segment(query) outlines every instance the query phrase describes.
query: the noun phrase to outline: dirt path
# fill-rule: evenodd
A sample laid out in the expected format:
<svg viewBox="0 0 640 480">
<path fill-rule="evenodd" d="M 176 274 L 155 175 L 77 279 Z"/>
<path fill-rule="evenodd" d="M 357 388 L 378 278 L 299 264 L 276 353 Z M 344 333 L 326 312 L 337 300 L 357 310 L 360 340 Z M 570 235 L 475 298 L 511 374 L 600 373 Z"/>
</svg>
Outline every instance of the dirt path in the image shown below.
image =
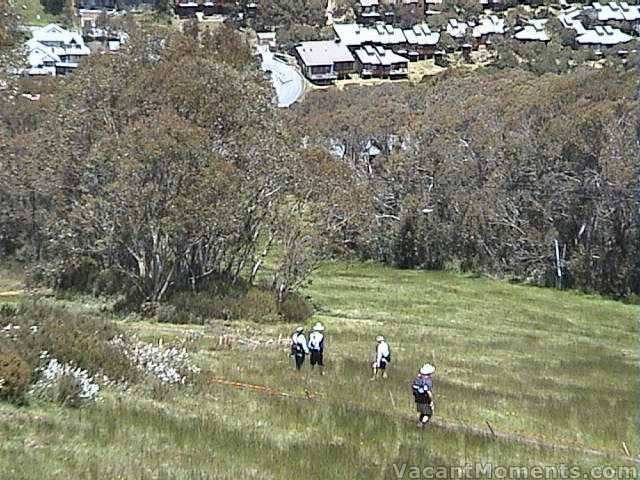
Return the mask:
<svg viewBox="0 0 640 480">
<path fill-rule="evenodd" d="M 487 428 L 482 428 L 449 421 L 442 419 L 435 419 L 430 423 L 437 428 L 456 433 L 470 433 L 477 436 L 507 443 L 514 443 L 551 450 L 579 453 L 589 456 L 593 456 L 618 460 L 628 463 L 640 463 L 640 456 L 635 459 L 630 456 L 614 452 L 578 445 L 555 443 L 541 439 L 533 435 L 524 435 L 498 431 L 487 423 Z M 326 399 L 321 398 L 317 393 L 306 391 L 304 395 L 285 392 L 268 386 L 249 384 L 211 376 L 206 380 L 210 384 L 217 384 L 239 389 L 248 390 L 267 395 L 298 400 L 308 400 L 329 403 Z M 349 406 L 366 411 L 365 405 L 351 402 L 344 402 Z M 405 416 L 397 414 L 387 414 L 387 416 L 408 420 Z"/>
<path fill-rule="evenodd" d="M 26 292 L 23 290 L 14 290 L 12 291 L 0 291 L 0 297 L 19 296 L 25 295 Z"/>
</svg>

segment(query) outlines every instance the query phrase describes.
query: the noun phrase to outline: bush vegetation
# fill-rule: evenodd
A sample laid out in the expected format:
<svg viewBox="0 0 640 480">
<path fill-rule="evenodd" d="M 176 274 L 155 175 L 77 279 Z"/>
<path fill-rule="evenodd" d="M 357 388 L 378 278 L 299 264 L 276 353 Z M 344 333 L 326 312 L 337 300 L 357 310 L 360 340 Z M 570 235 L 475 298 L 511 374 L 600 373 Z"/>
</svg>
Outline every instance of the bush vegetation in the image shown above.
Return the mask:
<svg viewBox="0 0 640 480">
<path fill-rule="evenodd" d="M 93 375 L 103 374 L 114 380 L 133 381 L 137 374 L 124 355 L 109 343 L 120 331 L 113 322 L 103 317 L 75 312 L 69 309 L 41 302 L 27 301 L 14 306 L 5 306 L 0 311 L 0 346 L 13 351 L 22 358 L 32 372 L 42 366 L 42 353 L 46 352 L 48 356 L 61 362 L 73 364 Z"/>
<path fill-rule="evenodd" d="M 275 323 L 280 321 L 291 322 L 302 322 L 310 317 L 313 313 L 313 308 L 301 295 L 293 293 L 287 296 L 282 302 L 278 302 L 275 295 L 270 289 L 254 286 L 225 288 L 224 291 L 213 289 L 200 292 L 179 292 L 173 295 L 168 299 L 167 304 L 159 307 L 157 314 L 159 321 L 179 324 L 188 323 L 194 323 L 201 324 L 208 320 L 214 319 L 237 320 L 247 320 L 258 323 Z"/>
<path fill-rule="evenodd" d="M 27 362 L 17 353 L 11 349 L 8 345 L 3 345 L 0 341 L 0 400 L 4 400 L 17 403 L 22 401 L 27 391 L 31 376 L 31 368 Z"/>
<path fill-rule="evenodd" d="M 310 93 L 295 110 L 299 136 L 324 149 L 340 152 L 340 158 L 367 183 L 366 202 L 373 207 L 367 227 L 344 232 L 354 253 L 405 268 L 442 269 L 453 268 L 546 285 L 558 266 L 553 242 L 558 241 L 564 286 L 624 298 L 640 293 L 640 225 L 637 207 L 637 150 L 636 131 L 640 105 L 636 97 L 637 73 L 605 68 L 599 71 L 580 69 L 562 74 L 550 73 L 541 76 L 515 68 L 497 72 L 451 72 L 415 86 L 391 85 Z M 381 152 L 373 157 L 366 152 L 369 144 L 379 145 Z"/>
</svg>

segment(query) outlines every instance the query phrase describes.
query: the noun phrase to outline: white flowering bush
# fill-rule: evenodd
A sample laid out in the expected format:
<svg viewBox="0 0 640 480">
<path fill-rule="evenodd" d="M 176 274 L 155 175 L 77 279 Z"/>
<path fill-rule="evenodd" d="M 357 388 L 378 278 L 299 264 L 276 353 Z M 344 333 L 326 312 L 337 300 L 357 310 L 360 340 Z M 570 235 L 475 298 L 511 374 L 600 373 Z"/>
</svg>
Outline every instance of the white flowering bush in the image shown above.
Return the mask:
<svg viewBox="0 0 640 480">
<path fill-rule="evenodd" d="M 78 407 L 87 403 L 94 402 L 98 399 L 100 391 L 100 386 L 87 371 L 69 363 L 62 363 L 54 358 L 48 359 L 47 353 L 43 352 L 40 357 L 46 361 L 46 365 L 38 369 L 40 374 L 38 380 L 31 390 L 31 394 L 37 397 L 55 401 L 67 406 Z"/>
<path fill-rule="evenodd" d="M 191 357 L 186 348 L 173 346 L 165 348 L 141 341 L 135 338 L 129 341 L 120 335 L 112 339 L 110 343 L 121 351 L 137 369 L 166 385 L 185 384 L 189 377 L 200 372 L 199 368 L 193 364 Z"/>
</svg>

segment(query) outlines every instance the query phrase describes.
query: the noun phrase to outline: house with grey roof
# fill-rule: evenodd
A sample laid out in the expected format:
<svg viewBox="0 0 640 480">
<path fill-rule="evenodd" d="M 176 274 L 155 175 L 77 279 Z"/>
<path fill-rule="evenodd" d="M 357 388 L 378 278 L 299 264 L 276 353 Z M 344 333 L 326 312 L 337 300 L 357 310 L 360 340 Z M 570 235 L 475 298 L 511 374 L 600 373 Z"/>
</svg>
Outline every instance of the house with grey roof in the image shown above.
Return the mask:
<svg viewBox="0 0 640 480">
<path fill-rule="evenodd" d="M 520 41 L 531 42 L 529 41 L 538 42 L 547 42 L 551 39 L 546 30 L 546 24 L 549 19 L 530 19 L 526 24 L 515 31 L 514 38 Z"/>
<path fill-rule="evenodd" d="M 476 26 L 476 23 L 472 21 L 461 21 L 457 19 L 449 19 L 449 20 L 446 26 L 446 32 L 453 38 L 457 40 L 461 40 L 465 37 L 467 30 L 472 29 Z"/>
<path fill-rule="evenodd" d="M 175 3 L 174 10 L 177 15 L 182 18 L 191 17 L 195 17 L 198 12 L 205 16 L 209 16 L 223 13 L 224 9 L 224 0 L 176 0 Z"/>
<path fill-rule="evenodd" d="M 335 40 L 302 42 L 294 48 L 295 54 L 303 73 L 307 78 L 315 83 L 324 84 L 331 83 L 337 79 L 346 77 L 355 72 L 355 58 L 347 46 L 338 39 Z"/>
<path fill-rule="evenodd" d="M 489 9 L 493 11 L 498 11 L 503 10 L 506 8 L 506 4 L 504 0 L 480 0 L 480 2 L 481 6 L 485 9 Z"/>
<path fill-rule="evenodd" d="M 613 28 L 609 26 L 596 26 L 592 29 L 588 29 L 576 37 L 576 42 L 580 45 L 603 47 L 610 47 L 627 43 L 635 38 L 625 33 L 618 29 Z"/>
<path fill-rule="evenodd" d="M 382 19 L 382 14 L 380 11 L 380 5 L 379 0 L 359 0 L 356 10 L 356 12 L 358 23 L 365 24 L 369 24 L 374 23 Z"/>
<path fill-rule="evenodd" d="M 353 48 L 365 45 L 378 45 L 390 48 L 402 45 L 407 41 L 401 28 L 388 24 L 379 23 L 369 26 L 364 26 L 353 23 L 333 24 L 334 31 L 340 42 L 348 47 Z"/>
<path fill-rule="evenodd" d="M 416 25 L 409 29 L 405 29 L 403 32 L 406 39 L 406 52 L 398 50 L 397 53 L 402 54 L 406 53 L 410 60 L 428 58 L 432 57 L 436 49 L 436 47 L 440 39 L 440 32 L 432 31 L 428 25 L 424 23 Z"/>
<path fill-rule="evenodd" d="M 63 75 L 71 72 L 79 66 L 80 61 L 91 53 L 80 33 L 67 30 L 57 24 L 50 24 L 43 27 L 34 29 L 30 40 L 25 43 L 25 48 L 28 67 L 26 72 L 31 75 Z"/>
<path fill-rule="evenodd" d="M 589 12 L 589 11 L 593 12 L 598 21 L 602 22 L 615 21 L 621 21 L 628 22 L 633 24 L 640 23 L 640 5 L 631 5 L 626 2 L 611 2 L 603 4 L 595 1 L 591 6 L 585 7 L 585 11 Z"/>
<path fill-rule="evenodd" d="M 560 22 L 565 29 L 575 30 L 576 34 L 579 35 L 583 34 L 586 30 L 582 22 L 581 18 L 583 14 L 583 8 L 575 6 L 564 10 L 557 17 Z"/>
<path fill-rule="evenodd" d="M 504 35 L 506 27 L 505 19 L 494 15 L 485 15 L 480 18 L 477 24 L 473 27 L 472 34 L 477 44 L 485 44 L 489 43 L 489 37 L 497 35 Z"/>
<path fill-rule="evenodd" d="M 358 70 L 362 78 L 376 77 L 383 78 L 398 78 L 407 77 L 409 72 L 408 59 L 393 52 L 393 51 L 380 46 L 365 45 L 355 51 Z"/>
</svg>

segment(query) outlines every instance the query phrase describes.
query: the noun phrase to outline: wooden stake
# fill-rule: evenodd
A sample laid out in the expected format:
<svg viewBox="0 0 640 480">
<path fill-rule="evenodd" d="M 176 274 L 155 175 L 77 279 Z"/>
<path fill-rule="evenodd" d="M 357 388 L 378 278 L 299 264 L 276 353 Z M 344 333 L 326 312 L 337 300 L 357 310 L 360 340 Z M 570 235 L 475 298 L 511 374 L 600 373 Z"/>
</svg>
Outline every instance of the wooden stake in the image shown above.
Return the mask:
<svg viewBox="0 0 640 480">
<path fill-rule="evenodd" d="M 391 391 L 389 391 L 390 399 L 391 397 L 391 402 L 394 408 L 396 407 L 395 401 Z"/>
<path fill-rule="evenodd" d="M 630 453 L 625 442 L 623 440 L 622 445 L 626 455 L 629 457 L 631 457 Z"/>
<path fill-rule="evenodd" d="M 490 431 L 494 438 L 496 438 L 496 435 L 492 427 L 488 421 L 485 421 Z"/>
</svg>

